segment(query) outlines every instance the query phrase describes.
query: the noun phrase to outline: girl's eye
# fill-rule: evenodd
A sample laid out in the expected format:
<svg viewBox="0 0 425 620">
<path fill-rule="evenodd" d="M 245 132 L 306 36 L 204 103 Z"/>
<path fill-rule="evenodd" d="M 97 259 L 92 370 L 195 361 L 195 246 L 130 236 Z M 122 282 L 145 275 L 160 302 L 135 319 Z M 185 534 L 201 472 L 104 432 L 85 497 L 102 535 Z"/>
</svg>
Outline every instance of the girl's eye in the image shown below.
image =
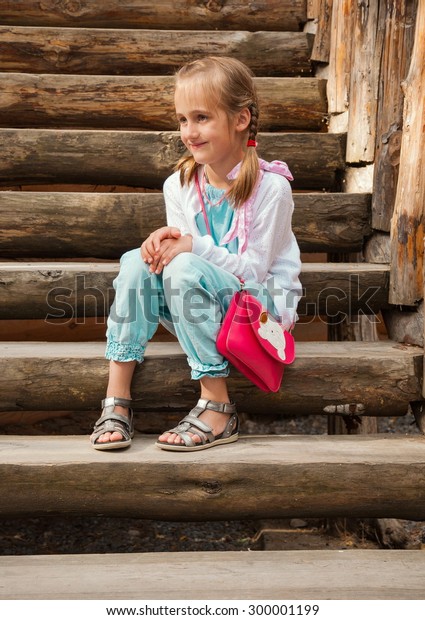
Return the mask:
<svg viewBox="0 0 425 620">
<path fill-rule="evenodd" d="M 205 115 L 200 115 L 202 114 L 198 115 L 198 122 L 202 122 L 207 120 L 208 117 Z"/>
</svg>

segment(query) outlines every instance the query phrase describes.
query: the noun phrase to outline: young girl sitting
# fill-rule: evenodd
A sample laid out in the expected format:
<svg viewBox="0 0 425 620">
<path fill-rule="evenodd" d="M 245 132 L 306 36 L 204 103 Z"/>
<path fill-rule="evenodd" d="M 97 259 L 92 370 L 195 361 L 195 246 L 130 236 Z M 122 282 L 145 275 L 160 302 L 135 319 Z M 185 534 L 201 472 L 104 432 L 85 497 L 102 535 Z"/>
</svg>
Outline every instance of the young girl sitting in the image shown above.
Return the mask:
<svg viewBox="0 0 425 620">
<path fill-rule="evenodd" d="M 110 362 L 107 396 L 102 402 L 103 411 L 91 437 L 93 447 L 100 450 L 122 448 L 130 445 L 134 433 L 130 388 L 135 365 L 143 361 L 146 345 L 154 334 L 160 321 L 176 335 L 189 363 L 192 379 L 200 381 L 200 400 L 178 426 L 162 434 L 155 443 L 160 449 L 185 451 L 198 450 L 237 440 L 239 427 L 235 404 L 229 400 L 226 379 L 229 373 L 228 363 L 218 352 L 215 343 L 220 324 L 234 293 L 240 289 L 242 282 L 287 329 L 296 321 L 296 305 L 301 294 L 299 249 L 291 229 L 293 202 L 289 181 L 293 179 L 285 163 L 275 161 L 269 164 L 257 157 L 256 140 L 259 108 L 251 71 L 240 61 L 230 58 L 207 57 L 184 65 L 176 75 L 175 106 L 183 143 L 190 153 L 179 161 L 175 172 L 164 183 L 164 194 L 168 225 L 155 231 L 143 242 L 142 246 L 123 255 L 119 274 L 114 282 L 116 294 L 108 322 L 106 357 Z M 201 199 L 205 206 L 207 222 L 202 209 Z"/>
</svg>

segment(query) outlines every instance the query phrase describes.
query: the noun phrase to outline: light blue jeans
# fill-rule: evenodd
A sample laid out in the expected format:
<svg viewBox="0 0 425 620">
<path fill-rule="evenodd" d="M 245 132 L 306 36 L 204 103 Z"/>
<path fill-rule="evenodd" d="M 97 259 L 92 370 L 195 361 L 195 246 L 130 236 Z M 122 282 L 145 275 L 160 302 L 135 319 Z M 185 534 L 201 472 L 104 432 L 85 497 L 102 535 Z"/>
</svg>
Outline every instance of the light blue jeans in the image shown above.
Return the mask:
<svg viewBox="0 0 425 620">
<path fill-rule="evenodd" d="M 236 276 L 192 253 L 180 253 L 157 275 L 149 272 L 149 266 L 142 260 L 140 248 L 124 253 L 121 259 L 119 273 L 114 281 L 115 297 L 108 320 L 106 359 L 118 361 L 143 361 L 146 345 L 153 336 L 160 322 L 177 337 L 187 357 L 192 379 L 199 379 L 204 376 L 225 377 L 229 375 L 228 362 L 217 351 L 215 343 L 220 324 L 234 293 L 240 289 L 240 282 Z M 244 286 L 275 314 L 274 304 L 266 288 L 259 284 L 249 282 Z"/>
</svg>

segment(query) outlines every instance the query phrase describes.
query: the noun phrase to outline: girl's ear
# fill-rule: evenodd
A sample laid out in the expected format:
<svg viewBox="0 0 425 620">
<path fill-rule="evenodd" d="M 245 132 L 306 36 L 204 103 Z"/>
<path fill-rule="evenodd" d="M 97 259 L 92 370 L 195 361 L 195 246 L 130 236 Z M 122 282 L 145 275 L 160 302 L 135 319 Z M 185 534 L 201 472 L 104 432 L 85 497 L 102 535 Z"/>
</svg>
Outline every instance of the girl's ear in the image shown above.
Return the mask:
<svg viewBox="0 0 425 620">
<path fill-rule="evenodd" d="M 242 132 L 246 130 L 249 126 L 251 121 L 251 113 L 250 111 L 247 107 L 242 109 L 239 113 L 237 117 L 236 128 L 236 130 Z"/>
</svg>

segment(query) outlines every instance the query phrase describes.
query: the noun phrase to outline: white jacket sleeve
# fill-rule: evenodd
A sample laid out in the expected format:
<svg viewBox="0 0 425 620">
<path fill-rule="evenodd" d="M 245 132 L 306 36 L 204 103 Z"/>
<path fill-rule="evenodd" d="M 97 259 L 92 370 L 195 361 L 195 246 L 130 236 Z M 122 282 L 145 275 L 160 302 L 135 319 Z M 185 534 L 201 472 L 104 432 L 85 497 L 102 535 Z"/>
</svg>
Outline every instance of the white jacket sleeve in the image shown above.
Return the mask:
<svg viewBox="0 0 425 620">
<path fill-rule="evenodd" d="M 163 192 L 166 208 L 166 213 L 167 225 L 170 226 L 176 227 L 180 230 L 182 235 L 189 234 L 190 232 L 190 227 L 179 200 L 178 197 L 172 187 L 172 177 L 169 177 L 165 182 L 163 188 Z"/>
</svg>

